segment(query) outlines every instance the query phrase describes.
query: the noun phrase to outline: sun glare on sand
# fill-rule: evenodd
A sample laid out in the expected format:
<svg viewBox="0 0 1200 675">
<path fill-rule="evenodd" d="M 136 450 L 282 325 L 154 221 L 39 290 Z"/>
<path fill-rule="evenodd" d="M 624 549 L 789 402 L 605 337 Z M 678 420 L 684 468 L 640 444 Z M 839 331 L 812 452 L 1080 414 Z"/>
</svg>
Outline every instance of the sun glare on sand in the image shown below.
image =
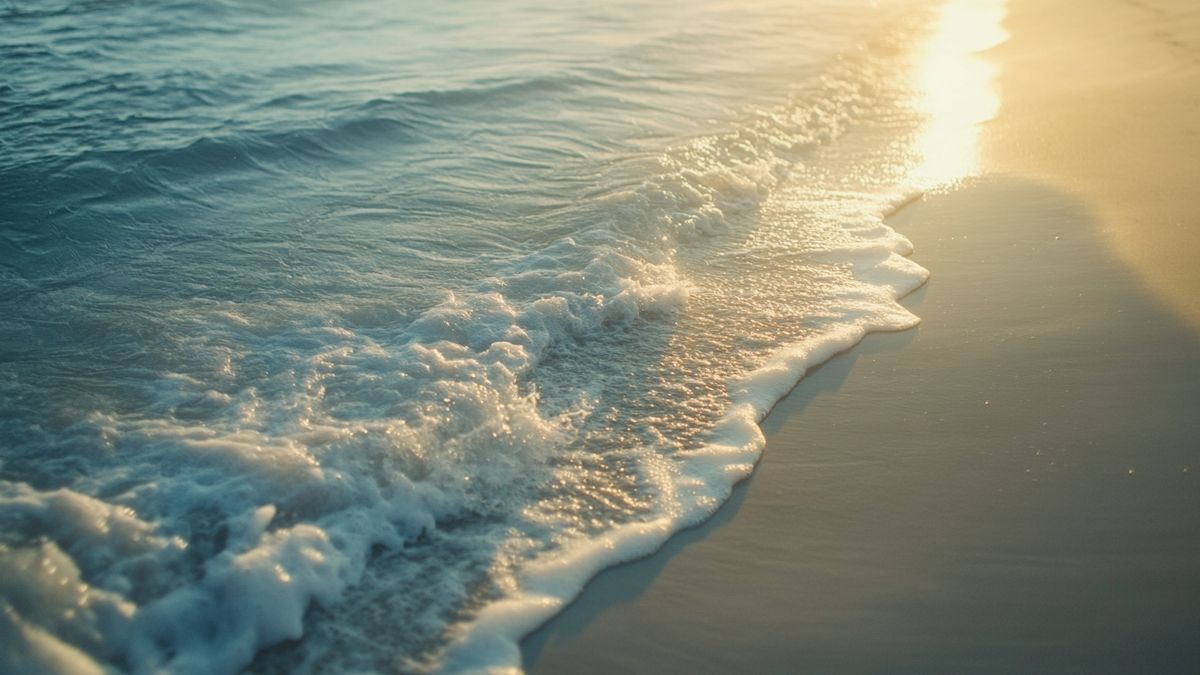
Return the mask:
<svg viewBox="0 0 1200 675">
<path fill-rule="evenodd" d="M 999 98 L 994 88 L 995 67 L 980 57 L 979 53 L 1005 41 L 1008 37 L 1001 25 L 1006 13 L 1004 0 L 954 0 L 946 5 L 939 16 L 933 35 L 921 55 L 916 74 L 917 109 L 928 116 L 926 125 L 916 140 L 917 162 L 912 174 L 920 188 L 930 189 L 955 183 L 973 174 L 977 170 L 979 125 L 995 116 L 999 108 Z"/>
</svg>

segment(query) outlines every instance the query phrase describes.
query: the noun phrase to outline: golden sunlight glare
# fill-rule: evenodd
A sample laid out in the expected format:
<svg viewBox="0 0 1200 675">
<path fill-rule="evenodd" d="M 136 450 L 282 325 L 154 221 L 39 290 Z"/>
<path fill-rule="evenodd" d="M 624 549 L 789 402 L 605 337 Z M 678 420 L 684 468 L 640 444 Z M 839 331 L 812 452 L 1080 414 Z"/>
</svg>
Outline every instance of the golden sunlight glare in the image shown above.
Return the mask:
<svg viewBox="0 0 1200 675">
<path fill-rule="evenodd" d="M 974 173 L 977 167 L 979 125 L 993 118 L 999 109 L 999 98 L 994 88 L 995 68 L 978 54 L 1005 41 L 1008 37 L 1001 25 L 1006 13 L 1004 0 L 955 0 L 945 6 L 937 23 L 934 34 L 922 56 L 916 74 L 917 110 L 927 115 L 927 122 L 915 142 L 918 163 L 912 168 L 916 185 L 926 189 L 953 184 Z"/>
</svg>

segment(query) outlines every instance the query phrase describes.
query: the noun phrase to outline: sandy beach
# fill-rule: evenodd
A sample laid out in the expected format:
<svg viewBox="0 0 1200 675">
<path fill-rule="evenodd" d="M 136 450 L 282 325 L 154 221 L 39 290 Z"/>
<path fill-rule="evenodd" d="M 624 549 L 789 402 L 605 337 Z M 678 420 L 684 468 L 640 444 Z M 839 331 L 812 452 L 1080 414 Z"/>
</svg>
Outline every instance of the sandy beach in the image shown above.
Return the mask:
<svg viewBox="0 0 1200 675">
<path fill-rule="evenodd" d="M 707 524 L 673 538 L 658 555 L 603 572 L 565 612 L 524 642 L 525 668 L 534 672 L 1200 672 L 1200 462 L 1200 269 L 1193 263 L 1200 241 L 1192 195 L 1200 167 L 1200 11 L 1187 1 L 1102 2 L 1011 0 L 1005 25 L 1010 40 L 985 56 L 998 67 L 999 112 L 980 135 L 982 172 L 954 188 L 933 192 L 895 214 L 890 223 L 916 243 L 914 258 L 934 276 L 905 302 L 923 321 L 913 332 L 877 334 L 813 372 L 766 419 L 767 451 L 756 472 Z"/>
<path fill-rule="evenodd" d="M 0 675 L 122 673 L 1025 673 L 1200 673 L 1200 215 L 1200 0 L 730 0 L 565 2 L 401 3 L 8 0 L 0 15 Z"/>
<path fill-rule="evenodd" d="M 1200 328 L 1200 268 L 1193 259 L 1200 248 L 1200 231 L 1190 195 L 1200 183 L 1200 29 L 1200 8 L 1186 0 L 1090 2 L 1059 0 L 1051 2 L 1011 2 L 1006 26 L 1014 38 L 994 52 L 1002 65 L 1003 113 L 990 125 L 982 143 L 993 170 L 1043 181 L 1079 198 L 1096 212 L 1097 226 L 1117 255 L 1152 292 L 1195 326 Z"/>
</svg>

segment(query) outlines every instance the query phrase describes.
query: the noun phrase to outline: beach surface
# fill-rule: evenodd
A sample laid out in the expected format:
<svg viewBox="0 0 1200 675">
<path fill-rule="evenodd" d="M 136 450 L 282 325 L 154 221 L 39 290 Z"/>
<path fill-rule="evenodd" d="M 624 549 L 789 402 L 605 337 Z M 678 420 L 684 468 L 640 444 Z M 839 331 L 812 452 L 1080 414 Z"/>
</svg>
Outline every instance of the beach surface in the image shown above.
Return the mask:
<svg viewBox="0 0 1200 675">
<path fill-rule="evenodd" d="M 1200 14 L 1189 2 L 1091 2 L 1020 0 L 1008 3 L 1008 42 L 986 54 L 999 70 L 1000 111 L 980 136 L 982 172 L 952 188 L 933 192 L 895 214 L 890 223 L 916 243 L 914 258 L 934 276 L 905 302 L 923 321 L 913 332 L 878 334 L 809 374 L 764 422 L 768 448 L 757 470 L 707 524 L 674 537 L 656 556 L 603 572 L 565 612 L 524 642 L 525 667 L 532 672 L 1199 672 L 1200 608 L 1200 326 L 1197 217 L 1191 200 L 1200 152 Z"/>
<path fill-rule="evenodd" d="M 1200 6 L 1186 0 L 1138 0 L 1091 2 L 1076 0 L 1012 1 L 1006 25 L 1014 37 L 995 51 L 1002 65 L 1003 111 L 983 139 L 984 150 L 994 169 L 1046 182 L 1083 200 L 1096 214 L 1098 229 L 1109 241 L 1110 247 L 1154 295 L 1196 327 L 1200 327 L 1200 266 L 1194 261 L 1200 248 L 1200 235 L 1192 195 L 1200 181 L 1200 51 Z"/>
</svg>

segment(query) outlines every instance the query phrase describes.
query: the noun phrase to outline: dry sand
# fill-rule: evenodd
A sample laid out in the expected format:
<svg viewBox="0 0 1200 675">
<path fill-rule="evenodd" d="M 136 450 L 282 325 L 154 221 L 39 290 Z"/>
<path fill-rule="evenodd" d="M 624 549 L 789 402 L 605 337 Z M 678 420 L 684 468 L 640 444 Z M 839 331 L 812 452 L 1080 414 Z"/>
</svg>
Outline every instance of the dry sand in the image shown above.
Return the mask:
<svg viewBox="0 0 1200 675">
<path fill-rule="evenodd" d="M 995 168 L 1044 181 L 1080 197 L 1096 212 L 1100 228 L 1125 263 L 1176 311 L 1200 329 L 1200 218 L 1196 207 L 1200 192 L 1200 2 L 1193 0 L 1022 0 L 1011 2 L 1007 24 L 1014 38 L 996 51 L 1004 66 L 1003 113 L 986 136 L 985 150 Z"/>
<path fill-rule="evenodd" d="M 875 336 L 810 374 L 767 420 L 768 450 L 756 474 L 707 525 L 674 538 L 657 556 L 604 572 L 565 613 L 524 643 L 528 669 L 543 673 L 632 672 L 1200 672 L 1200 347 L 1196 309 L 1200 290 L 1198 222 L 1190 195 L 1199 162 L 1200 116 L 1196 109 L 1200 25 L 1188 2 L 1137 2 L 1011 1 L 1010 42 L 997 51 L 1003 108 L 983 133 L 985 175 L 946 193 L 930 195 L 895 216 L 895 226 L 918 244 L 917 260 L 935 273 L 931 283 L 906 301 L 924 320 L 915 332 Z"/>
</svg>

